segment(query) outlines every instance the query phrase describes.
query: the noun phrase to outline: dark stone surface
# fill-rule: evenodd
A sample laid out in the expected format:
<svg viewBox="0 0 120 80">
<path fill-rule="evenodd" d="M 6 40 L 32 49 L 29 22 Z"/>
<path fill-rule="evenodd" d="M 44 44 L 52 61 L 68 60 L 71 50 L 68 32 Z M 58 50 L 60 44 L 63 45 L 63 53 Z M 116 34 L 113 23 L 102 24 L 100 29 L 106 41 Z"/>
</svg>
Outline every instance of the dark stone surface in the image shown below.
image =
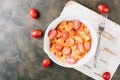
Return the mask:
<svg viewBox="0 0 120 80">
<path fill-rule="evenodd" d="M 44 57 L 47 57 L 43 50 L 43 41 L 44 33 L 49 23 L 60 15 L 60 13 L 65 5 L 69 0 L 0 0 L 0 80 L 94 80 L 87 76 L 73 69 L 64 68 L 59 66 L 54 63 L 48 68 L 43 68 L 41 63 Z M 120 24 L 120 0 L 103 0 L 104 2 L 105 3 L 109 5 L 110 9 L 109 18 L 115 22 L 119 24 Z M 99 2 L 100 4 L 100 0 L 74 0 L 93 10 L 97 12 L 97 11 L 96 7 Z M 32 29 L 41 29 L 43 33 L 43 35 L 41 38 L 37 39 L 32 38 L 30 34 Z M 32 19 L 29 14 L 29 10 L 31 7 L 35 7 L 40 13 L 40 17 L 37 19 Z M 120 65 L 112 79 L 113 80 L 120 80 Z"/>
</svg>

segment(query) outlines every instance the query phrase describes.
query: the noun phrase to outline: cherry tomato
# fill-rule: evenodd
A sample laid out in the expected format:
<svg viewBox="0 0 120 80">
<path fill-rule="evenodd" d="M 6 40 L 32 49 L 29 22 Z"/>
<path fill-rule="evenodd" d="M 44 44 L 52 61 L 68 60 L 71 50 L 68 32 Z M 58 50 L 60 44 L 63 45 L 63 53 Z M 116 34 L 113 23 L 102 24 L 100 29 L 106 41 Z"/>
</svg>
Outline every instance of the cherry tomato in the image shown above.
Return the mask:
<svg viewBox="0 0 120 80">
<path fill-rule="evenodd" d="M 43 67 L 49 67 L 51 63 L 51 60 L 47 57 L 43 59 L 42 63 Z"/>
<path fill-rule="evenodd" d="M 98 10 L 103 13 L 107 13 L 109 10 L 108 6 L 106 4 L 100 3 L 102 4 L 98 4 Z"/>
<path fill-rule="evenodd" d="M 77 20 L 73 20 L 73 28 L 76 30 L 80 28 L 80 21 L 76 19 Z"/>
<path fill-rule="evenodd" d="M 32 37 L 37 38 L 41 37 L 42 33 L 41 30 L 37 29 L 36 30 L 32 30 L 31 35 Z"/>
<path fill-rule="evenodd" d="M 30 10 L 30 14 L 32 18 L 36 19 L 38 16 L 38 12 L 35 8 L 31 8 Z"/>
<path fill-rule="evenodd" d="M 53 29 L 54 30 L 50 30 L 48 34 L 48 36 L 51 40 L 52 39 L 56 38 L 57 34 L 57 31 Z"/>
<path fill-rule="evenodd" d="M 69 55 L 71 51 L 72 50 L 68 47 L 64 47 L 62 50 L 62 51 L 65 55 Z"/>
<path fill-rule="evenodd" d="M 111 76 L 110 72 L 104 72 L 102 76 L 104 80 L 109 80 Z"/>
<path fill-rule="evenodd" d="M 57 43 L 55 43 L 54 46 L 56 50 L 61 50 L 63 47 L 61 44 Z"/>
<path fill-rule="evenodd" d="M 69 36 L 69 35 L 68 31 L 64 30 L 61 32 L 61 36 L 62 40 L 66 40 Z"/>
<path fill-rule="evenodd" d="M 67 56 L 66 62 L 69 64 L 74 64 L 76 62 L 75 58 L 71 56 Z"/>
</svg>

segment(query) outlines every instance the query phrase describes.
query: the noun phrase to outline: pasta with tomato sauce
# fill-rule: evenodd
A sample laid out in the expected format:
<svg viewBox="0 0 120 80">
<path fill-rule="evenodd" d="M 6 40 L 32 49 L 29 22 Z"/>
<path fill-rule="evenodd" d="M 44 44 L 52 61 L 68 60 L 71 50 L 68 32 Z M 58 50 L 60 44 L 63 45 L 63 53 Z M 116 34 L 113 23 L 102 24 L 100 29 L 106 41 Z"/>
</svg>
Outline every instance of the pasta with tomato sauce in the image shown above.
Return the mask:
<svg viewBox="0 0 120 80">
<path fill-rule="evenodd" d="M 92 36 L 91 38 L 90 32 L 86 25 L 78 20 L 76 18 L 75 20 L 67 21 L 65 20 L 60 23 L 58 24 L 60 25 L 57 25 L 56 29 L 53 29 L 49 31 L 48 36 L 50 39 L 50 50 L 57 58 L 63 62 L 70 64 L 73 64 L 83 57 L 85 56 L 90 49 L 92 41 Z"/>
</svg>

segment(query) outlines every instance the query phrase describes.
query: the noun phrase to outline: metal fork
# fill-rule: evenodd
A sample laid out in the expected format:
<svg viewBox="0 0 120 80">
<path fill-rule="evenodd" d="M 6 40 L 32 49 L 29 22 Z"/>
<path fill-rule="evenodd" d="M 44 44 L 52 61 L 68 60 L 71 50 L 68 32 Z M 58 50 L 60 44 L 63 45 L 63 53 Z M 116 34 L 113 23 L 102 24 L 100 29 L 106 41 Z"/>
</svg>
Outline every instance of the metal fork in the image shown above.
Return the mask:
<svg viewBox="0 0 120 80">
<path fill-rule="evenodd" d="M 98 39 L 97 48 L 95 53 L 94 62 L 94 68 L 97 68 L 98 66 L 99 54 L 100 50 L 100 46 L 102 34 L 103 30 L 104 32 L 105 24 L 106 20 L 108 16 L 108 13 L 102 13 L 100 14 L 104 17 L 99 21 L 98 26 L 99 32 Z"/>
</svg>

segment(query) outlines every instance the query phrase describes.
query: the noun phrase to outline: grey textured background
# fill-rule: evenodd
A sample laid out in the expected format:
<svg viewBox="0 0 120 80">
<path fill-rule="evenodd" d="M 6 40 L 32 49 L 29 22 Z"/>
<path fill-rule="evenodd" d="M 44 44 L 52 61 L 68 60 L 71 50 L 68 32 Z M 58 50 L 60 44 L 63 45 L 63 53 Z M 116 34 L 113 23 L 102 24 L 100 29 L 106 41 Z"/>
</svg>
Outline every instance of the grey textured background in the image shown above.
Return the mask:
<svg viewBox="0 0 120 80">
<path fill-rule="evenodd" d="M 50 22 L 59 16 L 65 5 L 69 0 L 0 0 L 0 80 L 93 80 L 93 79 L 73 69 L 64 68 L 59 66 L 54 63 L 48 68 L 43 68 L 41 63 L 44 57 L 47 57 L 43 50 L 43 43 L 44 33 L 46 29 Z M 109 15 L 109 19 L 119 24 L 120 24 L 120 0 L 103 0 L 104 4 L 105 3 L 109 6 L 110 10 Z M 95 11 L 96 12 L 98 12 L 96 6 L 102 1 L 98 0 L 74 0 L 89 8 Z M 33 29 L 41 29 L 43 34 L 42 38 L 36 39 L 32 38 L 30 34 Z M 37 9 L 40 13 L 40 17 L 37 19 L 32 19 L 29 14 L 29 10 L 32 6 L 33 7 Z M 112 79 L 113 80 L 120 80 L 120 65 Z"/>
</svg>

